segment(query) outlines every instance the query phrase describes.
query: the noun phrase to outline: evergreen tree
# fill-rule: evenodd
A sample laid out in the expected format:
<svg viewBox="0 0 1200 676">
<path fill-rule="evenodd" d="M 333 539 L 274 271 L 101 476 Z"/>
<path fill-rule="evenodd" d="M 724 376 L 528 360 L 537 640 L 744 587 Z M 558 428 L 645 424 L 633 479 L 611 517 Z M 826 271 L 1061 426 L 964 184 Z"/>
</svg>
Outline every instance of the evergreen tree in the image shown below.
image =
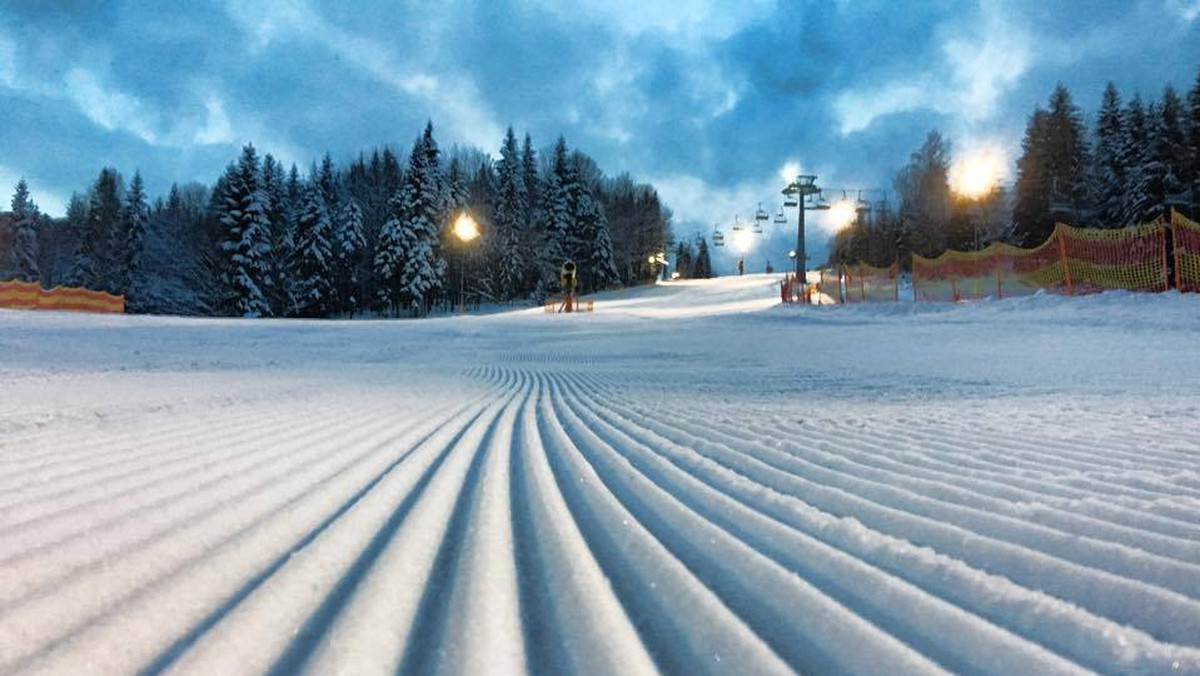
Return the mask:
<svg viewBox="0 0 1200 676">
<path fill-rule="evenodd" d="M 1200 75 L 1198 75 L 1195 84 L 1188 94 L 1186 115 L 1188 138 L 1187 148 L 1188 170 L 1181 178 L 1186 182 L 1190 181 L 1192 216 L 1197 217 L 1195 210 L 1200 203 Z"/>
<path fill-rule="evenodd" d="M 296 285 L 296 302 L 301 317 L 327 317 L 333 309 L 333 285 L 331 280 L 333 268 L 332 230 L 323 192 L 318 180 L 315 176 L 313 183 L 305 192 L 298 218 L 295 255 Z"/>
<path fill-rule="evenodd" d="M 440 231 L 446 209 L 444 181 L 441 175 L 439 151 L 433 137 L 432 124 L 428 122 L 423 135 L 414 145 L 402 189 L 405 225 L 401 232 L 405 242 L 406 256 L 401 274 L 401 300 L 418 315 L 427 314 L 443 288 L 445 264 L 440 255 Z"/>
<path fill-rule="evenodd" d="M 127 306 L 134 310 L 139 310 L 140 298 L 144 279 L 141 267 L 149 216 L 143 181 L 139 172 L 136 171 L 130 184 L 122 214 L 122 229 L 124 242 L 121 248 L 124 258 L 121 268 L 122 276 L 118 285 L 120 292 L 127 296 Z"/>
<path fill-rule="evenodd" d="M 298 202 L 293 202 L 291 195 L 292 188 L 291 181 L 296 180 L 296 193 L 300 194 L 298 171 L 294 177 L 286 176 L 282 165 L 269 154 L 264 155 L 261 172 L 261 184 L 266 200 L 266 212 L 270 227 L 268 236 L 270 251 L 267 260 L 270 281 L 268 301 L 273 315 L 284 316 L 293 310 L 295 304 L 292 291 L 293 276 L 291 266 L 294 259 L 294 211 Z"/>
<path fill-rule="evenodd" d="M 338 311 L 353 315 L 359 307 L 359 297 L 362 281 L 360 277 L 361 260 L 366 247 L 363 226 L 363 213 L 356 200 L 348 199 L 343 202 L 337 224 L 334 250 L 335 260 L 334 278 L 338 288 Z"/>
<path fill-rule="evenodd" d="M 255 149 L 252 145 L 246 145 L 237 164 L 228 168 L 217 208 L 219 221 L 224 230 L 220 247 L 223 254 L 223 291 L 222 306 L 227 313 L 248 318 L 269 316 L 270 312 L 266 291 L 270 282 L 269 256 L 271 252 L 269 243 L 270 223 L 267 213 L 267 198 L 260 184 L 259 165 Z"/>
<path fill-rule="evenodd" d="M 111 245 L 121 212 L 121 180 L 115 169 L 103 168 L 89 193 L 87 216 L 69 277 L 69 284 L 97 290 L 111 290 L 111 275 L 113 267 L 111 256 Z"/>
<path fill-rule="evenodd" d="M 599 290 L 615 283 L 618 278 L 607 221 L 602 206 L 593 196 L 588 184 L 579 179 L 578 158 L 573 156 L 571 164 L 576 166 L 573 177 L 573 189 L 567 191 L 572 197 L 573 242 L 576 247 L 573 258 L 581 264 L 585 291 Z"/>
<path fill-rule="evenodd" d="M 1145 108 L 1140 97 L 1135 95 L 1128 105 L 1123 119 L 1124 137 L 1122 156 L 1122 161 L 1126 168 L 1125 187 L 1123 193 L 1121 216 L 1121 226 L 1130 226 L 1143 222 L 1152 210 L 1151 183 L 1152 177 L 1147 171 L 1147 166 L 1152 160 L 1148 149 L 1149 135 L 1149 127 Z"/>
<path fill-rule="evenodd" d="M 692 277 L 698 279 L 705 279 L 714 277 L 706 238 L 700 237 L 697 241 L 697 250 L 692 269 Z"/>
<path fill-rule="evenodd" d="M 681 279 L 687 279 L 692 277 L 693 260 L 695 255 L 692 244 L 686 241 L 680 241 L 677 245 L 675 256 L 675 269 Z"/>
<path fill-rule="evenodd" d="M 316 180 L 322 195 L 327 210 L 332 214 L 336 212 L 340 205 L 340 191 L 336 169 L 329 153 L 326 153 L 323 157 Z"/>
<path fill-rule="evenodd" d="M 40 279 L 38 260 L 39 253 L 37 235 L 39 216 L 37 208 L 31 198 L 25 178 L 21 178 L 16 185 L 11 204 L 13 219 L 13 242 L 11 258 L 12 273 L 19 281 L 36 282 Z"/>
<path fill-rule="evenodd" d="M 402 305 L 402 273 L 407 255 L 407 238 L 404 232 L 406 228 L 404 198 L 398 191 L 389 202 L 389 218 L 381 229 L 374 259 L 374 270 L 377 283 L 377 298 L 383 310 L 393 316 L 397 316 Z"/>
<path fill-rule="evenodd" d="M 545 240 L 545 233 L 541 231 L 542 218 L 540 214 L 541 200 L 541 191 L 537 160 L 530 135 L 526 132 L 523 143 L 521 158 L 522 180 L 525 190 L 525 202 L 527 210 L 524 218 L 525 232 L 523 247 L 529 254 L 529 260 L 534 263 L 527 272 L 528 281 L 539 282 L 542 278 L 542 272 L 536 263 L 543 255 L 541 251 Z"/>
<path fill-rule="evenodd" d="M 1160 216 L 1169 217 L 1168 203 L 1184 198 L 1186 184 L 1183 178 L 1188 174 L 1187 136 L 1184 126 L 1184 111 L 1182 102 L 1172 87 L 1168 86 L 1164 89 L 1163 99 L 1154 109 L 1156 113 L 1150 125 L 1151 133 L 1149 144 L 1150 161 L 1146 166 L 1152 206 L 1151 213 L 1147 214 L 1150 218 Z"/>
<path fill-rule="evenodd" d="M 542 206 L 540 210 L 543 238 L 537 263 L 541 276 L 550 288 L 556 288 L 559 268 L 566 260 L 572 259 L 577 247 L 571 238 L 574 233 L 572 196 L 570 192 L 575 182 L 573 166 L 569 159 L 564 138 L 560 136 L 554 145 L 550 167 L 542 192 Z"/>
<path fill-rule="evenodd" d="M 1070 94 L 1064 85 L 1059 84 L 1051 96 L 1048 114 L 1049 130 L 1049 157 L 1054 201 L 1063 203 L 1076 213 L 1090 202 L 1087 181 L 1088 153 L 1082 112 L 1073 102 Z"/>
<path fill-rule="evenodd" d="M 496 232 L 492 242 L 494 249 L 493 261 L 496 284 L 502 299 L 511 300 L 523 292 L 521 285 L 528 262 L 526 252 L 521 249 L 525 226 L 524 219 L 527 213 L 526 195 L 517 143 L 513 130 L 509 127 L 501 149 L 501 157 L 496 166 L 497 187 L 495 192 L 492 222 Z"/>
<path fill-rule="evenodd" d="M 1100 210 L 1101 221 L 1110 226 L 1120 224 L 1123 198 L 1127 167 L 1124 163 L 1123 143 L 1125 134 L 1123 120 L 1123 114 L 1119 94 L 1114 84 L 1109 82 L 1105 91 L 1097 125 L 1094 190 Z"/>
<path fill-rule="evenodd" d="M 440 171 L 439 153 L 432 134 L 432 124 L 427 124 L 424 135 L 414 144 L 401 190 L 392 201 L 392 216 L 384 226 L 375 260 L 376 271 L 380 281 L 380 299 L 394 313 L 402 309 L 417 315 L 427 313 L 443 287 L 445 264 L 440 256 L 439 245 L 440 224 L 445 214 L 444 186 Z"/>
</svg>

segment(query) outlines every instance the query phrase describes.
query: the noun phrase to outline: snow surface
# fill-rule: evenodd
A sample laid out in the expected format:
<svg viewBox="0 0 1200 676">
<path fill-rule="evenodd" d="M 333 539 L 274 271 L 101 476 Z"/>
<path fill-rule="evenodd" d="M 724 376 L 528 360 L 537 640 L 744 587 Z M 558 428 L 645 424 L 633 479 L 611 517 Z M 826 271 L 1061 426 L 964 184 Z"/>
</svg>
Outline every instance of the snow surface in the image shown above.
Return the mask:
<svg viewBox="0 0 1200 676">
<path fill-rule="evenodd" d="M 0 674 L 349 674 L 438 673 L 1200 674 L 1200 296 L 1111 294 L 1075 299 L 1046 296 L 958 305 L 888 304 L 827 308 L 779 306 L 773 277 L 748 276 L 601 294 L 594 313 L 558 317 L 535 310 L 404 322 L 247 321 L 0 312 Z"/>
</svg>

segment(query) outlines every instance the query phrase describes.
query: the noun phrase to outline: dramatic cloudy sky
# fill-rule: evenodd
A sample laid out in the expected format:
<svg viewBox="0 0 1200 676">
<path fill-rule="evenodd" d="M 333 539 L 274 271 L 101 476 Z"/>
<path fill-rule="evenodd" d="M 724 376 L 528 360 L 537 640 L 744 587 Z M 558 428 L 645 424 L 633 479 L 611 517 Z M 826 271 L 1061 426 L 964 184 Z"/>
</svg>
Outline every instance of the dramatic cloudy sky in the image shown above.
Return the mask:
<svg viewBox="0 0 1200 676">
<path fill-rule="evenodd" d="M 302 168 L 326 149 L 342 161 L 377 143 L 408 145 L 429 117 L 443 146 L 464 142 L 494 151 L 507 124 L 531 132 L 539 146 L 561 133 L 613 173 L 625 170 L 654 183 L 676 214 L 676 232 L 684 236 L 777 202 L 785 164 L 815 173 L 828 188 L 883 187 L 928 130 L 938 127 L 961 149 L 996 143 L 1014 156 L 1026 115 L 1062 80 L 1090 111 L 1107 79 L 1115 80 L 1124 92 L 1156 96 L 1166 82 L 1186 90 L 1200 69 L 1200 0 L 987 1 L 802 0 L 769 1 L 641 0 L 405 2 L 290 0 L 0 0 L 0 185 L 27 176 L 43 209 L 58 214 L 71 191 L 83 189 L 102 164 L 142 171 L 153 194 L 175 181 L 212 180 L 246 140 Z M 790 239 L 781 231 L 761 241 L 750 261 L 785 258 Z M 820 251 L 828 235 L 818 229 L 809 240 Z"/>
</svg>

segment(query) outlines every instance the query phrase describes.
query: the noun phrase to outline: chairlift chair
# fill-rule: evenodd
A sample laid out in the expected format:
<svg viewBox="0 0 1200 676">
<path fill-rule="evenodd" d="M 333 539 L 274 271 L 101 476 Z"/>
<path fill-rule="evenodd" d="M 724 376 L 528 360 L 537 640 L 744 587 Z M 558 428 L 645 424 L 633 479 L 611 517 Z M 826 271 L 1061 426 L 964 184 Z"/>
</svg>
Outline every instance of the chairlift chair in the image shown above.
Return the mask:
<svg viewBox="0 0 1200 676">
<path fill-rule="evenodd" d="M 774 217 L 774 223 L 778 225 L 782 225 L 787 224 L 787 219 L 782 207 L 781 207 Z"/>
<path fill-rule="evenodd" d="M 789 208 L 793 208 L 799 206 L 799 202 L 795 196 L 790 195 L 785 198 L 783 206 Z"/>
<path fill-rule="evenodd" d="M 719 228 L 714 226 L 714 233 L 712 237 L 714 247 L 724 247 L 724 234 Z"/>
<path fill-rule="evenodd" d="M 762 222 L 770 220 L 770 216 L 768 212 L 762 209 L 762 204 L 760 201 L 756 210 L 755 214 L 755 218 L 756 222 Z"/>
<path fill-rule="evenodd" d="M 735 232 L 739 232 L 744 229 L 740 223 L 740 217 L 735 214 L 735 222 L 731 229 Z"/>
</svg>

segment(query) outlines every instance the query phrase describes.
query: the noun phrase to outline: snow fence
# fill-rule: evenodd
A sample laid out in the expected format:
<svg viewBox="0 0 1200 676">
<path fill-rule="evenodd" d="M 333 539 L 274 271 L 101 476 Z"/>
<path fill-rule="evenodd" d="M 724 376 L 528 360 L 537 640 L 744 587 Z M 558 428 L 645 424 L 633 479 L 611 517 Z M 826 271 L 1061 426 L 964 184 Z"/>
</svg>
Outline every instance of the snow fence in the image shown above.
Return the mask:
<svg viewBox="0 0 1200 676">
<path fill-rule="evenodd" d="M 52 289 L 44 289 L 37 283 L 12 280 L 0 283 L 0 308 L 27 310 L 46 310 L 69 311 L 122 314 L 125 309 L 125 297 L 77 287 L 68 287 L 58 286 Z"/>
<path fill-rule="evenodd" d="M 978 252 L 948 251 L 933 259 L 914 254 L 912 263 L 914 301 L 954 301 L 1029 295 L 1042 289 L 1070 295 L 1094 293 L 1118 289 L 1134 291 L 1162 292 L 1169 288 L 1169 274 L 1167 241 L 1168 225 L 1161 218 L 1145 225 L 1114 230 L 1077 228 L 1059 223 L 1046 242 L 1032 249 L 1024 249 L 1001 243 L 993 244 Z M 1200 228 L 1188 231 L 1194 238 L 1189 250 L 1200 254 Z M 1199 257 L 1188 261 L 1200 263 Z M 1176 214 L 1176 220 L 1187 220 Z"/>
<path fill-rule="evenodd" d="M 1200 225 L 1175 211 L 1172 215 L 1172 222 L 1176 287 L 1182 292 L 1200 292 Z"/>
</svg>

